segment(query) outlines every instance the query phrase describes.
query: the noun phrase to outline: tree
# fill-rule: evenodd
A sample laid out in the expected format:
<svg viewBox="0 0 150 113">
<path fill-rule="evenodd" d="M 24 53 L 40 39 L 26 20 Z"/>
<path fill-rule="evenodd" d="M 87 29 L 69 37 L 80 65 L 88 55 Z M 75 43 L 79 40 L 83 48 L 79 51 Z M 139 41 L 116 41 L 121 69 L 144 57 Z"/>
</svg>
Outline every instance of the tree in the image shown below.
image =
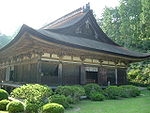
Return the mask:
<svg viewBox="0 0 150 113">
<path fill-rule="evenodd" d="M 139 23 L 140 19 L 140 15 L 142 11 L 141 4 L 140 0 L 121 0 L 119 8 L 120 19 L 121 23 L 120 28 L 121 36 L 123 40 L 124 44 L 125 47 L 130 48 L 141 48 L 141 40 L 139 39 L 140 31 L 140 27 Z"/>
<path fill-rule="evenodd" d="M 105 8 L 101 18 L 99 21 L 101 27 L 108 36 L 117 43 L 118 43 L 123 46 L 128 48 L 141 51 L 146 52 L 150 50 L 150 19 L 149 21 L 150 15 L 150 5 L 149 0 L 121 0 L 119 6 L 114 8 Z"/>
<path fill-rule="evenodd" d="M 6 34 L 1 34 L 0 32 L 0 48 L 4 47 L 6 45 L 11 41 L 11 37 L 9 36 L 4 35 Z"/>
<path fill-rule="evenodd" d="M 113 40 L 117 43 L 121 45 L 130 49 L 137 50 L 141 52 L 150 52 L 150 4 L 149 0 L 121 0 L 119 6 L 114 8 L 105 8 L 101 19 L 98 20 L 99 24 L 105 33 Z M 133 82 L 143 84 L 150 84 L 150 61 L 148 60 L 149 61 L 145 61 L 137 63 L 131 64 L 128 70 L 128 76 L 130 81 Z"/>
<path fill-rule="evenodd" d="M 141 18 L 140 19 L 141 31 L 140 38 L 143 40 L 143 44 L 142 42 L 143 48 L 147 51 L 149 51 L 150 49 L 150 4 L 149 0 L 141 0 L 142 8 L 142 12 L 140 16 Z"/>
<path fill-rule="evenodd" d="M 124 43 L 120 40 L 123 40 L 119 37 L 117 37 L 121 35 L 119 30 L 120 24 L 120 18 L 119 11 L 117 7 L 113 9 L 114 8 L 107 8 L 107 6 L 104 10 L 103 14 L 102 15 L 103 18 L 99 20 L 99 23 L 105 33 L 108 34 L 109 37 L 111 37 L 111 39 L 117 43 L 121 44 L 122 46 L 123 44 Z"/>
</svg>

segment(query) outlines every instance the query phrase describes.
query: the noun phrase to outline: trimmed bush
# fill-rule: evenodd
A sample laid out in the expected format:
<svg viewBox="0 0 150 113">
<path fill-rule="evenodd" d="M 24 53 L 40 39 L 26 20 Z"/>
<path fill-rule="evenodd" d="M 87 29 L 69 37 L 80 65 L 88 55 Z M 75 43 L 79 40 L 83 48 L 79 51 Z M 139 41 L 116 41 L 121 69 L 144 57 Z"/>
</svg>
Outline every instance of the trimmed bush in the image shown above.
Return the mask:
<svg viewBox="0 0 150 113">
<path fill-rule="evenodd" d="M 127 97 L 135 97 L 140 95 L 140 91 L 136 86 L 130 85 L 124 85 L 120 86 L 121 90 L 122 88 L 121 97 L 129 98 Z"/>
<path fill-rule="evenodd" d="M 12 101 L 7 105 L 6 110 L 10 113 L 19 113 L 24 112 L 24 106 L 21 102 L 17 101 Z"/>
<path fill-rule="evenodd" d="M 106 98 L 107 97 L 110 99 L 119 99 L 121 97 L 121 93 L 122 89 L 120 87 L 116 86 L 111 86 L 107 87 L 104 91 L 105 91 Z"/>
<path fill-rule="evenodd" d="M 56 92 L 57 94 L 64 95 L 68 97 L 68 96 L 72 98 L 73 103 L 75 103 L 79 101 L 81 96 L 85 95 L 85 91 L 83 87 L 79 86 L 59 86 L 58 88 L 57 86 Z"/>
<path fill-rule="evenodd" d="M 139 96 L 140 95 L 140 91 L 137 87 L 130 85 L 123 85 L 118 87 L 116 86 L 109 86 L 109 87 L 105 89 L 105 95 L 110 99 L 117 99 L 121 97 L 126 98 Z"/>
<path fill-rule="evenodd" d="M 131 97 L 130 94 L 130 90 L 124 87 L 125 86 L 120 86 L 121 90 L 120 96 L 124 98 L 128 98 Z"/>
<path fill-rule="evenodd" d="M 147 89 L 150 90 L 150 86 L 148 86 Z"/>
<path fill-rule="evenodd" d="M 98 92 L 91 92 L 90 95 L 90 99 L 94 101 L 102 101 L 106 98 L 105 97 L 102 93 Z"/>
<path fill-rule="evenodd" d="M 62 105 L 55 103 L 51 103 L 44 105 L 42 108 L 42 113 L 64 113 L 64 107 Z"/>
<path fill-rule="evenodd" d="M 52 93 L 52 89 L 47 86 L 45 86 L 37 84 L 26 84 L 28 85 L 24 85 L 20 87 L 15 89 L 11 92 L 11 96 L 15 98 L 19 98 L 24 99 L 30 103 L 37 104 L 40 106 L 44 105 L 46 99 L 51 96 L 53 92 Z"/>
<path fill-rule="evenodd" d="M 49 97 L 49 102 L 52 103 L 57 103 L 63 105 L 64 108 L 68 108 L 69 106 L 69 104 L 67 100 L 67 99 L 68 98 L 63 95 L 56 94 Z"/>
<path fill-rule="evenodd" d="M 54 91 L 58 94 L 62 94 L 66 96 L 72 96 L 73 94 L 73 92 L 71 91 L 73 91 L 71 87 L 72 86 L 58 86 L 56 90 Z"/>
<path fill-rule="evenodd" d="M 0 89 L 0 100 L 8 99 L 9 94 L 8 93 L 8 92 L 2 89 Z"/>
<path fill-rule="evenodd" d="M 75 104 L 75 100 L 70 96 L 65 97 L 67 98 L 67 102 L 70 104 Z"/>
<path fill-rule="evenodd" d="M 90 98 L 90 93 L 93 92 L 102 92 L 102 91 L 101 87 L 97 84 L 93 83 L 89 83 L 91 84 L 88 84 L 84 86 L 85 92 L 87 97 Z"/>
<path fill-rule="evenodd" d="M 25 109 L 25 113 L 38 113 L 39 105 L 30 103 L 26 103 Z"/>
<path fill-rule="evenodd" d="M 7 100 L 1 100 L 0 103 L 0 110 L 6 111 L 6 108 L 7 104 L 11 101 Z"/>
</svg>

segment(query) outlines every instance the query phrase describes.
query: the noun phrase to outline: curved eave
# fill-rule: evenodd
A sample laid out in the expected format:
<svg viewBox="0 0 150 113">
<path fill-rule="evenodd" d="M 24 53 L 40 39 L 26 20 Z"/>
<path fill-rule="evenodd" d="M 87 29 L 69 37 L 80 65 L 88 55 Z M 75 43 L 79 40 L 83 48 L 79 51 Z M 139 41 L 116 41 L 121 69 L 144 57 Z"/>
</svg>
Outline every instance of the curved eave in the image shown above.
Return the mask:
<svg viewBox="0 0 150 113">
<path fill-rule="evenodd" d="M 10 47 L 16 42 L 17 42 L 18 39 L 21 38 L 22 35 L 26 32 L 30 33 L 30 34 L 39 38 L 43 40 L 44 40 L 54 43 L 63 45 L 79 49 L 82 49 L 91 51 L 98 52 L 106 54 L 110 54 L 116 56 L 124 57 L 132 59 L 135 61 L 137 60 L 138 61 L 148 58 L 150 58 L 150 54 L 143 56 L 133 56 L 121 54 L 108 51 L 101 50 L 87 47 L 74 44 L 66 42 L 65 42 L 58 40 L 54 39 L 53 37 L 49 37 L 37 31 L 32 28 L 27 26 L 28 25 L 23 25 L 20 30 L 18 34 L 16 36 L 11 42 L 1 49 L 0 48 L 0 52 L 5 50 L 6 49 Z"/>
<path fill-rule="evenodd" d="M 3 51 L 8 48 L 12 46 L 14 43 L 18 41 L 18 38 L 19 40 L 24 33 L 29 27 L 26 25 L 22 25 L 21 29 L 20 30 L 16 36 L 15 36 L 13 40 L 12 40 L 6 45 L 2 48 L 1 47 L 0 52 Z"/>
</svg>

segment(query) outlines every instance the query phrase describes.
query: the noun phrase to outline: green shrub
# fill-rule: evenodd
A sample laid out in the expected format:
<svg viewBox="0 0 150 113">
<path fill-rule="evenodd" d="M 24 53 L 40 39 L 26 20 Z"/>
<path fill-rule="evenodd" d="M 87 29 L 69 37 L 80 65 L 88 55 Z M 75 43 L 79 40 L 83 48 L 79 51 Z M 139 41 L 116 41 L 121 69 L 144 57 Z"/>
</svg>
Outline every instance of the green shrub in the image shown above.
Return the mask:
<svg viewBox="0 0 150 113">
<path fill-rule="evenodd" d="M 0 110 L 6 111 L 6 108 L 7 104 L 11 101 L 7 100 L 1 100 L 0 103 Z"/>
<path fill-rule="evenodd" d="M 130 82 L 134 85 L 143 86 L 148 86 L 150 83 L 150 78 L 149 80 L 150 76 L 149 73 L 150 75 L 150 60 L 148 60 L 146 61 L 140 62 L 132 64 L 130 66 L 128 70 L 128 78 Z"/>
<path fill-rule="evenodd" d="M 70 96 L 65 97 L 67 98 L 67 102 L 70 104 L 75 104 L 77 102 Z"/>
<path fill-rule="evenodd" d="M 90 99 L 94 101 L 102 101 L 106 98 L 105 97 L 102 93 L 98 92 L 91 92 L 90 95 Z"/>
<path fill-rule="evenodd" d="M 106 97 L 110 99 L 117 99 L 121 97 L 121 95 L 122 89 L 120 87 L 116 86 L 110 86 L 108 87 L 104 90 L 105 92 Z"/>
<path fill-rule="evenodd" d="M 51 103 L 44 105 L 42 108 L 42 113 L 64 113 L 64 107 L 62 105 L 55 103 Z"/>
<path fill-rule="evenodd" d="M 12 101 L 7 105 L 6 110 L 8 110 L 9 113 L 19 113 L 24 112 L 24 106 L 21 102 L 17 101 Z"/>
<path fill-rule="evenodd" d="M 79 86 L 71 86 L 72 90 L 73 88 L 73 93 L 72 97 L 74 100 L 74 101 L 78 102 L 80 99 L 80 97 L 85 95 L 85 89 L 83 87 Z"/>
<path fill-rule="evenodd" d="M 69 104 L 67 100 L 67 99 L 68 98 L 63 95 L 56 94 L 49 97 L 49 102 L 52 103 L 57 103 L 63 105 L 63 107 L 68 108 L 69 106 Z"/>
<path fill-rule="evenodd" d="M 150 90 L 150 86 L 148 86 L 147 89 Z"/>
<path fill-rule="evenodd" d="M 93 92 L 102 92 L 102 91 L 101 87 L 97 84 L 93 83 L 89 83 L 91 84 L 88 84 L 84 86 L 85 92 L 87 97 L 90 98 L 90 93 Z"/>
<path fill-rule="evenodd" d="M 128 84 L 140 87 L 145 87 L 149 86 L 149 84 L 145 84 L 140 82 L 139 84 L 139 82 L 129 81 Z"/>
<path fill-rule="evenodd" d="M 79 86 L 59 86 L 58 88 L 57 86 L 56 93 L 62 95 L 60 94 L 67 96 L 68 98 L 68 96 L 72 98 L 74 104 L 75 103 L 79 101 L 81 96 L 85 95 L 85 91 L 83 87 Z"/>
<path fill-rule="evenodd" d="M 130 91 L 126 88 L 122 86 L 120 86 L 121 91 L 120 96 L 120 97 L 127 98 L 132 97 L 130 95 Z"/>
<path fill-rule="evenodd" d="M 26 113 L 38 113 L 39 105 L 30 103 L 26 103 L 25 110 Z"/>
<path fill-rule="evenodd" d="M 122 88 L 121 97 L 125 97 L 126 98 L 131 97 L 135 97 L 140 95 L 140 91 L 136 86 L 130 85 L 123 85 L 119 87 Z"/>
<path fill-rule="evenodd" d="M 2 89 L 0 89 L 0 100 L 7 99 L 8 99 L 8 95 L 9 96 L 8 92 Z"/>
<path fill-rule="evenodd" d="M 30 103 L 37 104 L 40 106 L 42 106 L 47 98 L 52 95 L 53 91 L 52 93 L 52 89 L 47 86 L 45 86 L 37 84 L 26 84 L 28 85 L 24 85 L 20 87 L 15 89 L 11 92 L 11 96 L 15 98 L 19 98 L 24 99 Z"/>
<path fill-rule="evenodd" d="M 71 86 L 58 86 L 56 90 L 54 91 L 58 94 L 62 94 L 66 96 L 72 96 L 73 95 L 72 92 L 73 94 Z"/>
</svg>

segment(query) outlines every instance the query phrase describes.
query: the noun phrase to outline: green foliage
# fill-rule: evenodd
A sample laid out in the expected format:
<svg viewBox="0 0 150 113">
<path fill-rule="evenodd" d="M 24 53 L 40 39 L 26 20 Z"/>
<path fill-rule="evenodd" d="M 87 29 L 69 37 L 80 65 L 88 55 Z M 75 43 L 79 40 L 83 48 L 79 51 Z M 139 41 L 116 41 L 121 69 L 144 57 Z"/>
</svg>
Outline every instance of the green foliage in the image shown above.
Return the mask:
<svg viewBox="0 0 150 113">
<path fill-rule="evenodd" d="M 148 86 L 150 83 L 150 61 L 145 61 L 143 62 L 142 62 L 131 64 L 129 69 L 128 70 L 128 77 L 129 81 L 133 83 L 137 84 L 141 85 L 140 84 L 144 86 Z"/>
<path fill-rule="evenodd" d="M 84 86 L 85 92 L 87 97 L 90 98 L 90 93 L 93 92 L 102 92 L 102 90 L 100 86 L 97 84 L 92 83 L 88 84 Z"/>
<path fill-rule="evenodd" d="M 7 99 L 8 99 L 8 95 L 9 96 L 8 92 L 2 89 L 0 89 L 0 100 Z"/>
<path fill-rule="evenodd" d="M 49 102 L 52 103 L 57 103 L 63 105 L 64 108 L 68 108 L 69 106 L 69 104 L 67 100 L 67 99 L 68 98 L 63 95 L 56 94 L 49 97 Z"/>
<path fill-rule="evenodd" d="M 42 108 L 42 113 L 64 113 L 64 107 L 62 105 L 55 103 L 51 103 L 44 105 Z"/>
<path fill-rule="evenodd" d="M 24 112 L 24 106 L 21 102 L 17 101 L 12 101 L 7 105 L 6 110 L 8 110 L 9 113 L 19 113 Z"/>
<path fill-rule="evenodd" d="M 135 49 L 138 50 L 142 51 L 147 52 L 150 50 L 150 44 L 149 46 L 150 38 L 150 22 L 149 17 L 150 19 L 150 13 L 149 11 L 150 9 L 148 0 L 121 0 L 119 6 L 114 8 L 105 8 L 101 19 L 99 19 L 99 23 L 104 32 L 114 41 L 119 44 L 128 48 L 135 50 Z"/>
<path fill-rule="evenodd" d="M 140 96 L 137 98 L 132 98 L 117 100 L 109 100 L 101 102 L 93 102 L 89 100 L 83 100 L 82 102 L 75 105 L 74 104 L 75 108 L 80 107 L 80 110 L 79 111 L 75 111 L 68 109 L 70 110 L 66 110 L 66 113 L 149 113 L 150 109 L 149 105 L 150 103 L 150 91 L 146 90 L 142 90 L 141 93 L 145 96 Z"/>
<path fill-rule="evenodd" d="M 105 95 L 110 99 L 119 99 L 121 96 L 121 88 L 120 88 L 117 86 L 110 86 L 106 88 L 105 91 Z"/>
<path fill-rule="evenodd" d="M 150 51 L 150 8 L 150 4 L 149 0 L 120 0 L 120 5 L 114 8 L 105 8 L 101 19 L 99 19 L 99 24 L 105 33 L 114 41 L 122 46 L 126 47 L 132 50 L 149 53 Z M 133 64 L 130 66 L 129 73 L 128 72 L 130 82 L 134 83 L 135 84 L 145 86 L 149 84 L 150 84 L 150 61 L 145 61 L 147 62 L 142 62 Z"/>
<path fill-rule="evenodd" d="M 150 4 L 149 0 L 141 0 L 142 12 L 140 15 L 140 18 L 141 32 L 140 36 L 143 40 L 142 46 L 143 45 L 145 50 L 149 50 L 150 48 L 150 18 L 149 20 L 150 16 Z"/>
<path fill-rule="evenodd" d="M 70 96 L 65 97 L 67 98 L 67 102 L 70 104 L 75 104 L 77 102 Z"/>
<path fill-rule="evenodd" d="M 124 85 L 120 86 L 119 87 L 117 86 L 109 86 L 109 87 L 105 89 L 105 93 L 106 97 L 108 97 L 110 99 L 118 99 L 122 97 L 124 98 L 135 97 L 140 95 L 140 91 L 136 86 L 130 85 Z"/>
<path fill-rule="evenodd" d="M 6 36 L 5 34 L 1 34 L 0 32 L 0 48 L 4 47 L 6 45 L 12 40 L 10 36 Z"/>
<path fill-rule="evenodd" d="M 126 98 L 131 97 L 135 97 L 140 95 L 140 90 L 136 87 L 132 85 L 123 85 L 119 87 L 122 89 L 121 93 L 121 97 L 125 97 Z"/>
<path fill-rule="evenodd" d="M 25 105 L 25 113 L 38 113 L 39 105 L 30 103 L 27 102 Z"/>
<path fill-rule="evenodd" d="M 123 42 L 121 37 L 118 38 L 118 36 L 122 35 L 121 34 L 119 30 L 119 28 L 121 24 L 120 20 L 120 16 L 119 12 L 118 7 L 114 8 L 110 8 L 106 7 L 104 10 L 103 15 L 102 13 L 102 18 L 98 20 L 98 23 L 106 34 L 114 41 L 119 44 L 124 45 L 124 42 Z"/>
<path fill-rule="evenodd" d="M 150 90 L 150 86 L 148 86 L 147 89 Z"/>
<path fill-rule="evenodd" d="M 6 108 L 7 104 L 11 101 L 7 100 L 1 100 L 0 103 L 0 110 L 6 111 Z"/>
<path fill-rule="evenodd" d="M 90 95 L 90 99 L 94 101 L 102 101 L 106 98 L 105 97 L 102 93 L 98 92 L 91 92 Z"/>
<path fill-rule="evenodd" d="M 14 89 L 11 93 L 11 95 L 12 97 L 24 99 L 30 103 L 37 104 L 40 106 L 42 106 L 47 98 L 52 95 L 52 89 L 47 86 L 45 86 L 37 84 L 26 84 L 28 85 L 24 85 L 18 88 Z"/>
<path fill-rule="evenodd" d="M 79 86 L 59 86 L 58 88 L 57 86 L 56 93 L 62 95 L 60 94 L 67 96 L 67 97 L 70 96 L 73 100 L 72 99 L 73 103 L 75 103 L 79 101 L 81 96 L 85 95 L 85 91 L 83 87 Z"/>
</svg>

